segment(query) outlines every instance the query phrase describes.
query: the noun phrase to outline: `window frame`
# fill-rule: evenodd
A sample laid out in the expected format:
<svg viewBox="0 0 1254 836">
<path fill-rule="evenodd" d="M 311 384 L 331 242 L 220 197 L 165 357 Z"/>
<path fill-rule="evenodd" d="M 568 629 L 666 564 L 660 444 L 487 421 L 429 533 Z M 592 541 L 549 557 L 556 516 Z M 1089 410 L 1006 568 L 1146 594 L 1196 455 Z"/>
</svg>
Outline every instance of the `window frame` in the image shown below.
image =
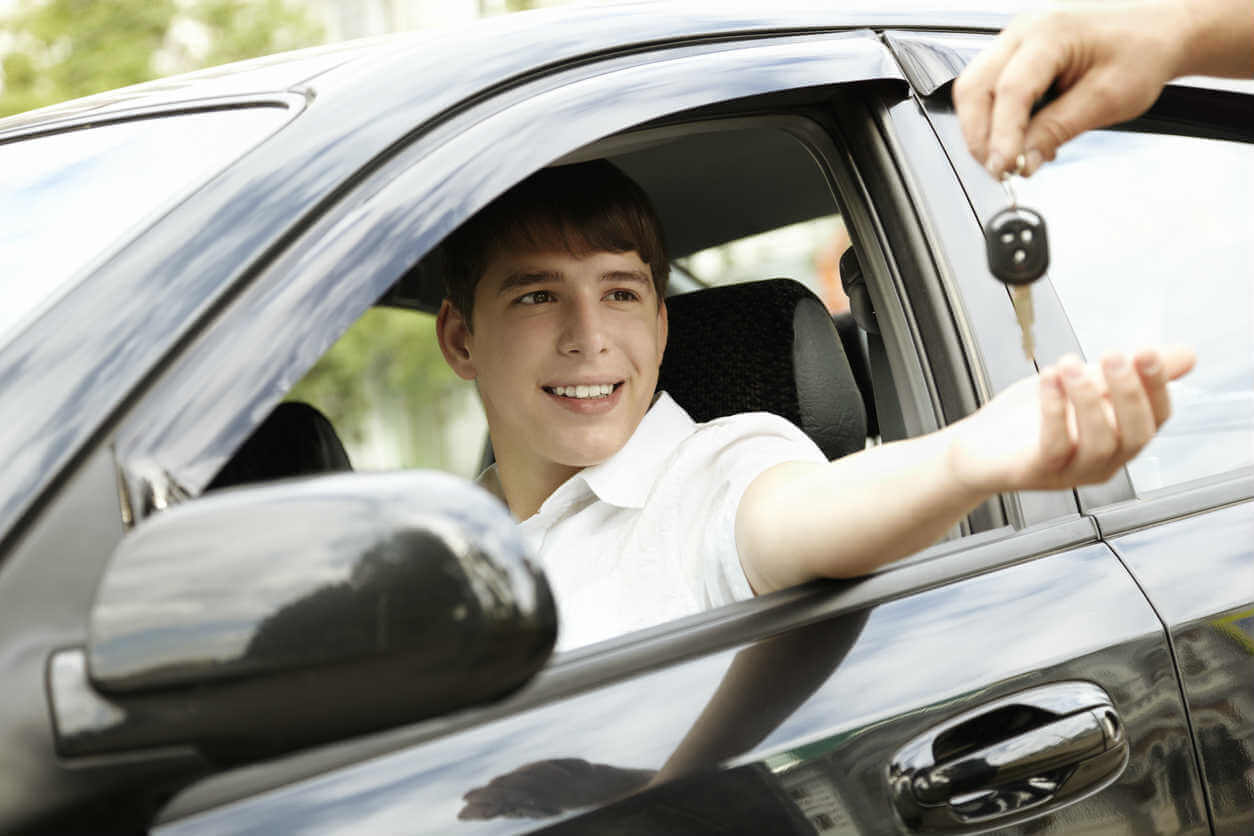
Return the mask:
<svg viewBox="0 0 1254 836">
<path fill-rule="evenodd" d="M 923 305 L 938 304 L 933 329 L 946 317 L 961 318 L 962 304 L 936 274 L 945 250 L 912 205 L 920 188 L 904 157 L 917 152 L 929 126 L 920 111 L 910 116 L 913 145 L 892 146 L 893 133 L 908 124 L 904 116 L 890 117 L 889 107 L 914 106 L 904 83 L 891 72 L 884 77 L 832 80 L 833 44 L 856 43 L 864 69 L 881 44 L 864 29 L 835 35 L 794 36 L 675 48 L 614 58 L 538 80 L 459 114 L 381 164 L 297 238 L 190 341 L 183 355 L 169 365 L 119 430 L 116 449 L 133 520 L 162 507 L 153 498 L 174 502 L 198 492 L 253 427 L 345 329 L 453 227 L 430 227 L 408 250 L 357 267 L 371 278 L 357 280 L 351 298 L 344 295 L 341 270 L 362 245 L 394 233 L 401 222 L 389 213 L 417 212 L 412 194 L 427 194 L 418 184 L 448 189 L 448 164 L 440 157 L 455 136 L 467 145 L 466 126 L 485 125 L 537 96 L 570 96 L 576 84 L 593 80 L 595 93 L 614 70 L 665 65 L 667 73 L 686 73 L 688 60 L 738 67 L 749 78 L 761 81 L 759 48 L 783 47 L 814 58 L 812 85 L 826 91 L 822 108 L 805 110 L 816 126 L 801 136 L 840 196 L 876 302 L 893 320 L 889 350 L 898 391 L 915 407 L 911 435 L 940 428 L 945 416 L 916 314 Z M 976 553 L 984 570 L 1095 538 L 1091 522 L 1079 519 L 1073 502 L 1033 516 L 1019 515 L 970 537 L 947 540 L 880 571 L 888 588 L 899 594 L 969 573 L 968 561 L 954 558 L 955 553 Z M 225 357 L 213 347 L 248 342 L 249 329 L 269 329 L 276 320 L 257 316 L 268 304 L 290 318 L 312 294 L 333 301 L 334 315 L 318 324 L 324 344 L 298 339 L 291 346 L 309 361 L 298 370 L 286 370 L 266 381 L 255 358 Z M 807 86 L 793 71 L 789 81 L 746 96 L 699 93 L 713 103 L 694 109 L 689 101 L 654 106 L 665 115 L 632 123 L 637 127 L 735 114 L 760 118 L 765 101 Z M 962 380 L 969 360 L 960 347 L 968 338 L 948 334 L 944 363 L 975 401 L 979 375 Z M 498 179 L 459 206 L 464 218 L 514 181 L 498 173 Z M 705 622 L 715 629 L 734 615 L 720 610 L 677 622 L 683 632 Z M 214 457 L 189 481 L 183 465 L 207 449 Z M 787 612 L 786 598 L 766 597 L 723 609 L 781 606 Z M 947 201 L 961 194 L 952 170 L 941 170 Z M 926 150 L 932 163 L 945 157 L 933 135 Z M 849 149 L 859 141 L 874 148 L 874 156 L 855 156 Z M 648 640 L 648 630 L 622 637 L 628 642 Z M 920 303 L 921 289 L 905 285 L 927 285 L 928 299 Z M 508 119 L 492 130 L 509 135 Z M 391 227 L 380 229 L 380 218 L 394 217 Z M 848 105 L 838 120 L 832 106 Z M 1007 304 L 1007 328 L 1015 325 Z"/>
<path fill-rule="evenodd" d="M 839 32 L 664 47 L 561 70 L 505 91 L 455 115 L 400 148 L 360 179 L 191 337 L 184 353 L 169 364 L 118 430 L 116 448 L 131 514 L 135 520 L 186 496 L 196 495 L 256 424 L 339 335 L 459 222 L 535 167 L 587 143 L 563 137 L 559 154 L 532 150 L 533 162 L 508 154 L 509 164 L 475 172 L 473 148 L 520 142 L 517 122 L 544 105 L 587 106 L 592 94 L 617 95 L 610 87 L 634 89 L 644 73 L 652 72 L 655 96 L 637 96 L 637 116 L 615 113 L 609 132 L 713 101 L 721 102 L 759 93 L 883 78 L 904 87 L 903 77 L 878 39 L 865 28 Z M 267 343 L 298 357 L 300 369 L 281 359 L 264 368 L 245 350 L 224 353 L 221 346 Z M 684 68 L 696 61 L 719 73 L 715 80 L 686 77 Z M 299 321 L 301 336 L 284 335 L 284 322 Z M 458 177 L 472 181 L 466 189 L 451 184 Z M 256 340 L 257 331 L 266 329 L 267 340 Z M 491 138 L 480 146 L 476 137 Z"/>
</svg>

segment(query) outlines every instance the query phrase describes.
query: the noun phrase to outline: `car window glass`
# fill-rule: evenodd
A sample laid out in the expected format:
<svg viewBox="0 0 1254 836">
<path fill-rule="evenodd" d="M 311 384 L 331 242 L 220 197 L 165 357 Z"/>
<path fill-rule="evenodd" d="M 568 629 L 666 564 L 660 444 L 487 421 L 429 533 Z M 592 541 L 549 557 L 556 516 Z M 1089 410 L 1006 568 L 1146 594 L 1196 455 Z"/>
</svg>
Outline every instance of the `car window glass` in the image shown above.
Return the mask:
<svg viewBox="0 0 1254 836">
<path fill-rule="evenodd" d="M 426 313 L 390 308 L 373 308 L 357 320 L 291 391 L 287 399 L 309 403 L 323 412 L 335 428 L 355 469 L 435 468 L 473 479 L 477 475 L 488 424 L 472 383 L 458 378 L 443 360 L 435 335 L 434 316 Z"/>
<path fill-rule="evenodd" d="M 285 108 L 252 107 L 128 121 L 0 144 L 0 299 L 0 343 L 5 341 L 42 306 L 64 291 L 89 262 L 108 251 L 146 221 L 194 188 L 289 117 Z"/>
<path fill-rule="evenodd" d="M 1087 358 L 1094 359 L 1111 350 L 1128 350 L 1159 343 L 1184 343 L 1197 349 L 1198 362 L 1193 374 L 1172 386 L 1174 416 L 1127 470 L 1140 493 L 1254 465 L 1254 216 L 1248 205 L 1254 190 L 1254 145 L 1232 141 L 1152 134 L 1106 131 L 1088 134 L 1064 146 L 1055 161 L 1016 187 L 1021 201 L 1040 210 L 1048 223 L 1051 255 L 1049 274 Z"/>
</svg>

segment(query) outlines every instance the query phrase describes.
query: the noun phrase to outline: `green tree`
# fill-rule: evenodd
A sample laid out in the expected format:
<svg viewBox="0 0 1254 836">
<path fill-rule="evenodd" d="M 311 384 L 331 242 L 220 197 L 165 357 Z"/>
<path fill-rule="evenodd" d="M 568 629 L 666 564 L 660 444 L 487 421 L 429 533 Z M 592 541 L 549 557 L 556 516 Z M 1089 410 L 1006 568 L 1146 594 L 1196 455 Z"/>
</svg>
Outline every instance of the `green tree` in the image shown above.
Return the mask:
<svg viewBox="0 0 1254 836">
<path fill-rule="evenodd" d="M 377 306 L 364 313 L 287 394 L 289 399 L 311 403 L 324 412 L 336 428 L 357 467 L 372 464 L 361 457 L 362 448 L 380 443 L 384 449 L 385 461 L 373 464 L 388 467 L 430 467 L 455 471 L 465 453 L 477 454 L 483 437 L 473 439 L 473 449 L 457 455 L 449 448 L 452 428 L 465 415 L 468 398 L 473 398 L 473 385 L 459 379 L 446 364 L 435 339 L 434 318 L 429 314 Z"/>
<path fill-rule="evenodd" d="M 319 43 L 323 38 L 321 30 L 300 11 L 277 0 L 27 0 L 20 0 L 15 11 L 3 23 L 12 43 L 0 66 L 3 73 L 3 90 L 0 94 L 0 117 L 156 78 L 169 70 L 184 71 Z M 171 35 L 177 23 L 198 33 L 205 49 L 189 49 Z M 159 57 L 165 57 L 167 68 L 160 67 Z"/>
</svg>

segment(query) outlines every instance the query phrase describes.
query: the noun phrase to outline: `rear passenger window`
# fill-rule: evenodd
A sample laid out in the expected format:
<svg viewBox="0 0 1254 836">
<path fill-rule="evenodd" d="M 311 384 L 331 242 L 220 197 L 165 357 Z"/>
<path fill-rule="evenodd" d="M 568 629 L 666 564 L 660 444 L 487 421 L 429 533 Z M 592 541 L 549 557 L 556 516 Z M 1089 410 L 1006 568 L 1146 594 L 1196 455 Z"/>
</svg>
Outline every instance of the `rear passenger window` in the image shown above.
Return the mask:
<svg viewBox="0 0 1254 836">
<path fill-rule="evenodd" d="M 1040 208 L 1049 225 L 1051 260 L 1049 274 L 1087 358 L 1092 360 L 1109 350 L 1127 350 L 1158 343 L 1185 343 L 1197 349 L 1197 369 L 1172 388 L 1174 415 L 1128 470 L 1138 494 L 1254 465 L 1254 213 L 1249 210 L 1254 188 L 1254 145 L 1240 142 L 1153 134 L 1104 131 L 1085 135 L 1063 147 L 1056 161 L 1016 188 L 1025 204 Z"/>
</svg>

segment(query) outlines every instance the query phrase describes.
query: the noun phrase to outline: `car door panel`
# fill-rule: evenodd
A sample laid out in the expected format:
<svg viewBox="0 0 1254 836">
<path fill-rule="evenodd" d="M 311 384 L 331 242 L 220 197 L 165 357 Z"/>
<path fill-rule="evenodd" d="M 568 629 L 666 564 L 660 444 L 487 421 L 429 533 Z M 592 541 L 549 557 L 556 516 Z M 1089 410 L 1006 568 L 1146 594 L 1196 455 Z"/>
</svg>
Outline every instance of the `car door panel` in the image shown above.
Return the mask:
<svg viewBox="0 0 1254 836">
<path fill-rule="evenodd" d="M 1247 834 L 1254 830 L 1254 503 L 1248 501 L 1109 538 L 1166 623 L 1171 638 L 1217 834 Z"/>
<path fill-rule="evenodd" d="M 679 779 L 573 818 L 552 832 L 654 832 L 644 825 L 681 821 L 713 827 L 728 807 L 714 801 L 752 794 L 763 820 L 793 823 L 791 832 L 899 833 L 887 787 L 887 765 L 906 742 L 955 716 L 1036 685 L 1075 681 L 1096 683 L 1112 698 L 1131 744 L 1131 759 L 1115 781 L 1096 795 L 1011 832 L 1069 833 L 1078 822 L 1099 832 L 1208 831 L 1185 718 L 1161 624 L 1109 548 L 1094 543 L 849 612 L 761 641 L 694 658 L 669 660 L 650 673 L 614 682 L 249 799 L 164 825 L 161 834 L 305 832 L 511 833 L 555 823 L 537 811 L 554 802 L 523 784 L 501 787 L 501 778 L 528 764 L 574 759 L 635 769 L 656 770 L 673 757 L 682 762 Z M 498 779 L 497 808 L 481 798 L 477 813 L 497 812 L 494 818 L 474 819 L 463 796 Z M 823 809 L 799 805 L 801 785 L 828 798 Z M 825 831 L 814 826 L 818 816 L 849 823 L 845 830 Z"/>
</svg>

